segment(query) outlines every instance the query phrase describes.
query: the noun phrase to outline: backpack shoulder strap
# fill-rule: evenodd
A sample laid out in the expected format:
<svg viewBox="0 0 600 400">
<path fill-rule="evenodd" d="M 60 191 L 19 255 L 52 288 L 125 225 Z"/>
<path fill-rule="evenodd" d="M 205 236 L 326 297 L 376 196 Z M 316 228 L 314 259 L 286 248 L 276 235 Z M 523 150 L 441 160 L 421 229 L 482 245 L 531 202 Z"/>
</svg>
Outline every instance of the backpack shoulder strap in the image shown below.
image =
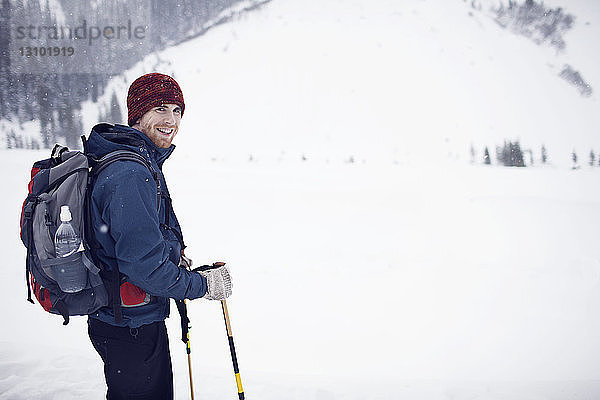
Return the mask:
<svg viewBox="0 0 600 400">
<path fill-rule="evenodd" d="M 96 176 L 109 165 L 117 161 L 133 161 L 146 166 L 150 172 L 156 184 L 157 190 L 157 210 L 160 210 L 160 200 L 162 192 L 160 180 L 160 174 L 155 169 L 150 162 L 140 155 L 130 150 L 117 150 L 107 154 L 99 159 L 95 159 L 89 155 L 88 154 L 89 159 L 91 157 L 90 164 L 92 168 L 92 175 Z"/>
<path fill-rule="evenodd" d="M 98 159 L 88 151 L 88 141 L 83 134 L 81 138 L 83 146 L 83 152 L 88 158 L 90 167 L 91 167 L 93 176 L 99 174 L 102 170 L 115 161 L 124 160 L 137 162 L 147 167 L 151 173 L 157 185 L 159 197 L 161 193 L 160 179 L 160 175 L 148 160 L 134 151 L 122 149 L 111 152 Z"/>
<path fill-rule="evenodd" d="M 157 211 L 160 210 L 161 197 L 162 193 L 159 173 L 155 169 L 150 162 L 140 155 L 130 150 L 118 150 L 107 154 L 98 160 L 88 152 L 87 145 L 87 141 L 83 135 L 82 138 L 84 149 L 84 153 L 88 158 L 91 169 L 88 182 L 88 186 L 94 182 L 95 178 L 101 171 L 114 162 L 123 160 L 136 162 L 145 166 L 150 172 L 156 184 L 157 190 Z M 120 272 L 117 266 L 110 274 L 110 276 L 106 276 L 108 289 L 111 303 L 116 323 L 122 323 L 122 315 L 120 291 Z M 88 232 L 88 238 L 90 238 L 95 248 L 100 247 L 94 235 L 93 229 L 91 226 L 91 209 L 90 205 L 91 191 L 89 187 L 86 194 L 86 213 Z M 96 258 L 94 252 L 91 252 L 95 262 L 100 262 Z"/>
</svg>

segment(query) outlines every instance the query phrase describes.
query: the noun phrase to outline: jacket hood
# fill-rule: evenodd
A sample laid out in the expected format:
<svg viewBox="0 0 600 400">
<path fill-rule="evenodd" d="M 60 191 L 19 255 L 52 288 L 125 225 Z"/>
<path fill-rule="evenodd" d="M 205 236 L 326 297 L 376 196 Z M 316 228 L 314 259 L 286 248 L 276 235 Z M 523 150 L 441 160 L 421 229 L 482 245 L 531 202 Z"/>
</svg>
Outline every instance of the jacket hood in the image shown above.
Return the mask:
<svg viewBox="0 0 600 400">
<path fill-rule="evenodd" d="M 138 130 L 128 126 L 117 124 L 113 125 L 105 123 L 101 123 L 93 127 L 87 142 L 87 152 L 99 158 L 113 151 L 127 149 L 135 152 L 144 156 L 145 150 L 153 157 L 159 166 L 169 157 L 176 147 L 173 145 L 167 148 L 159 148 L 144 134 Z"/>
</svg>

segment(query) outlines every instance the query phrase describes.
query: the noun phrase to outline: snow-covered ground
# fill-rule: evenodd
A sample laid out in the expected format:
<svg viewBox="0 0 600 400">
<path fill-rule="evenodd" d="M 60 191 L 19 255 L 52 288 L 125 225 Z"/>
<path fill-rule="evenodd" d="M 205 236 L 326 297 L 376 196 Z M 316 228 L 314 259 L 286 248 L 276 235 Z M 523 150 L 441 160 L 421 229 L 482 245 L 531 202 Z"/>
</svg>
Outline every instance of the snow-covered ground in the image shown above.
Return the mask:
<svg viewBox="0 0 600 400">
<path fill-rule="evenodd" d="M 186 109 L 175 152 L 164 168 L 192 258 L 198 263 L 227 260 L 234 276 L 234 294 L 228 303 L 244 386 L 248 399 L 575 400 L 600 398 L 600 208 L 599 169 L 584 165 L 591 146 L 599 150 L 597 92 L 585 99 L 555 75 L 564 62 L 572 63 L 595 88 L 600 88 L 599 69 L 587 33 L 597 28 L 598 9 L 579 0 L 572 3 L 593 25 L 578 25 L 568 34 L 578 38 L 572 51 L 561 55 L 501 30 L 484 14 L 472 11 L 468 2 L 424 1 L 348 1 L 306 2 L 275 0 L 260 9 L 208 32 L 205 36 L 146 59 L 110 84 L 105 100 L 109 102 L 113 89 L 124 103 L 128 83 L 143 73 L 156 70 L 174 74 L 184 90 Z M 85 318 L 74 319 L 68 327 L 25 300 L 24 249 L 18 238 L 18 219 L 32 161 L 47 156 L 45 151 L 2 151 L 0 160 L 7 186 L 0 208 L 5 268 L 0 270 L 0 301 L 3 319 L 0 341 L 0 399 L 102 399 L 104 389 L 102 365 L 87 339 Z M 195 387 L 197 399 L 231 399 L 237 396 L 220 305 L 200 300 L 189 303 Z M 467 163 L 470 143 L 479 151 L 517 137 L 535 152 L 545 142 L 553 165 L 515 169 Z M 185 349 L 179 338 L 179 322 L 175 310 L 168 322 L 178 399 L 189 398 Z M 102 104 L 86 104 L 82 118 L 90 129 Z M 577 145 L 583 168 L 571 171 L 569 153 Z M 344 163 L 352 155 L 356 163 Z"/>
<path fill-rule="evenodd" d="M 600 190 L 596 184 L 600 170 L 504 169 L 450 163 L 443 168 L 377 167 L 362 165 L 317 166 L 301 162 L 276 164 L 196 162 L 178 148 L 165 169 L 191 254 L 198 262 L 229 261 L 235 281 L 234 292 L 229 304 L 243 381 L 249 398 L 270 399 L 597 399 L 600 395 L 600 257 L 597 244 L 600 239 Z M 103 383 L 101 364 L 86 337 L 84 318 L 76 319 L 67 327 L 26 301 L 23 274 L 24 251 L 18 240 L 17 220 L 24 192 L 28 165 L 43 152 L 5 151 L 1 161 L 15 172 L 6 175 L 8 186 L 1 209 L 6 268 L 1 269 L 3 325 L 0 341 L 0 399 L 102 399 Z M 193 359 L 197 398 L 231 399 L 236 393 L 219 304 L 196 300 L 190 304 Z M 185 350 L 179 339 L 178 316 L 174 315 L 169 322 L 178 400 L 188 396 Z"/>
</svg>

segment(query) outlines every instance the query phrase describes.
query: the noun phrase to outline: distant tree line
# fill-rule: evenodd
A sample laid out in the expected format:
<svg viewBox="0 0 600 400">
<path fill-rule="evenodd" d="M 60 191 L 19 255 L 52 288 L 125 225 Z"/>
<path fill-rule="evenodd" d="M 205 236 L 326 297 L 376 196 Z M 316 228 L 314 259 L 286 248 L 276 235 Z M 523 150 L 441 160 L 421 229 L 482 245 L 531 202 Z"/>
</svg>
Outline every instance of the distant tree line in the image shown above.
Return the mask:
<svg viewBox="0 0 600 400">
<path fill-rule="evenodd" d="M 600 167 L 600 154 L 596 154 L 593 149 L 591 149 L 588 156 L 587 164 L 591 167 L 597 166 Z M 573 169 L 577 169 L 581 168 L 581 167 L 579 163 L 579 158 L 575 149 L 572 150 L 571 157 L 573 163 L 572 168 Z"/>
<path fill-rule="evenodd" d="M 66 137 L 67 145 L 76 146 L 83 131 L 82 121 L 78 118 L 82 102 L 88 100 L 95 101 L 104 94 L 104 88 L 113 75 L 125 71 L 153 51 L 158 51 L 202 34 L 212 26 L 226 21 L 234 15 L 223 12 L 242 0 L 209 0 L 205 1 L 189 0 L 119 0 L 75 1 L 57 0 L 61 6 L 60 10 L 51 9 L 49 0 L 0 0 L 0 118 L 20 124 L 29 121 L 40 121 L 40 143 L 19 139 L 15 132 L 2 132 L 8 146 L 21 147 L 40 147 L 48 148 L 54 145 L 57 136 Z M 30 72 L 11 64 L 11 40 L 17 40 L 15 27 L 24 26 L 23 32 L 28 33 L 27 28 L 33 21 L 44 29 L 61 25 L 74 26 L 81 25 L 84 18 L 88 25 L 107 26 L 117 21 L 125 23 L 137 15 L 147 16 L 148 20 L 144 21 L 149 28 L 149 47 L 140 46 L 134 41 L 114 41 L 104 46 L 93 46 L 93 54 L 81 72 L 61 72 L 61 57 L 46 57 L 42 60 L 49 67 L 43 72 Z M 120 110 L 115 97 L 112 102 L 109 112 L 112 122 L 123 122 L 126 111 Z M 255 0 L 249 8 L 256 7 L 270 0 Z M 41 62 L 39 57 L 31 63 Z"/>
<path fill-rule="evenodd" d="M 519 141 L 514 141 L 505 140 L 502 146 L 496 146 L 495 151 L 496 164 L 511 167 L 521 167 L 532 166 L 536 162 L 533 150 L 529 149 L 522 149 Z M 592 167 L 596 166 L 600 167 L 600 154 L 596 154 L 593 149 L 589 152 L 587 164 Z M 536 159 L 542 164 L 547 164 L 549 160 L 548 152 L 545 145 L 541 145 L 539 152 L 539 158 Z M 482 163 L 488 165 L 493 165 L 489 149 L 486 145 L 483 150 Z M 574 149 L 571 153 L 572 169 L 580 169 L 578 154 Z M 470 148 L 471 162 L 476 163 L 476 151 L 472 144 Z"/>
<path fill-rule="evenodd" d="M 512 142 L 512 141 L 505 140 L 503 146 L 496 146 L 495 153 L 497 164 L 514 167 L 526 167 L 526 155 L 529 155 L 530 163 L 533 164 L 533 154 L 531 150 L 522 151 L 519 141 Z M 489 148 L 486 145 L 483 151 L 483 163 L 488 165 L 492 164 Z M 471 145 L 470 150 L 471 158 L 471 162 L 475 163 L 476 152 L 474 146 Z M 547 154 L 544 146 L 542 146 L 541 153 L 541 159 L 544 164 L 547 160 Z"/>
</svg>

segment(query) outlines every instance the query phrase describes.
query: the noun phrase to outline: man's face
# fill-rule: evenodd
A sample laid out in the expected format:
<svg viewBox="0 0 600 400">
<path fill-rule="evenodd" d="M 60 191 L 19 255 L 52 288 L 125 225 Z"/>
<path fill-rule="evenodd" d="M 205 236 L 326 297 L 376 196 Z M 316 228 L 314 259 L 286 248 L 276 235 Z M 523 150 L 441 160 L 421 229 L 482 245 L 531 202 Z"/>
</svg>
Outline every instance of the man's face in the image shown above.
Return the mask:
<svg viewBox="0 0 600 400">
<path fill-rule="evenodd" d="M 173 140 L 178 131 L 178 129 L 181 119 L 181 108 L 175 104 L 164 104 L 153 108 L 144 114 L 133 127 L 146 135 L 158 148 L 168 148 Z"/>
</svg>

